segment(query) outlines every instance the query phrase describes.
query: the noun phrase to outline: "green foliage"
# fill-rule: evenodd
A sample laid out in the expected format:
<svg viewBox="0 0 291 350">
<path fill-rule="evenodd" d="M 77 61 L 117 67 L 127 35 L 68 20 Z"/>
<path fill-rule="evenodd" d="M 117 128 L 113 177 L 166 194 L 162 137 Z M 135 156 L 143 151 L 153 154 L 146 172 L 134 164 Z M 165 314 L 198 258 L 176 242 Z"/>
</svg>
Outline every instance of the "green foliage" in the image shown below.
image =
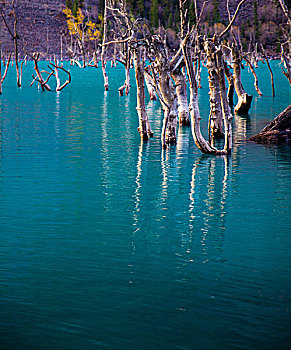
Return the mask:
<svg viewBox="0 0 291 350">
<path fill-rule="evenodd" d="M 151 18 L 151 24 L 153 28 L 157 28 L 158 26 L 158 0 L 152 0 L 151 3 L 151 12 L 150 10 Z"/>
<path fill-rule="evenodd" d="M 257 6 L 257 2 L 258 1 L 254 0 L 253 5 L 253 11 L 254 15 L 253 20 L 253 24 L 255 32 L 255 37 L 257 41 L 259 37 L 259 24 L 258 17 Z"/>
<path fill-rule="evenodd" d="M 72 10 L 73 16 L 77 17 L 78 9 L 78 0 L 75 0 L 73 4 L 73 9 Z"/>
<path fill-rule="evenodd" d="M 281 45 L 278 41 L 276 48 L 276 52 L 279 53 L 281 52 Z"/>
<path fill-rule="evenodd" d="M 169 16 L 168 27 L 168 28 L 172 28 L 173 26 L 173 20 L 172 11 Z"/>
<path fill-rule="evenodd" d="M 71 11 L 72 9 L 72 4 L 73 6 L 72 1 L 73 0 L 66 0 L 66 7 L 70 9 Z"/>
<path fill-rule="evenodd" d="M 145 12 L 144 1 L 142 0 L 138 0 L 137 3 L 138 12 L 140 17 L 145 17 Z"/>
<path fill-rule="evenodd" d="M 219 0 L 212 0 L 213 10 L 213 23 L 220 23 L 221 21 L 219 10 Z"/>
<path fill-rule="evenodd" d="M 190 25 L 191 26 L 195 24 L 196 22 L 195 8 L 194 3 L 192 0 L 191 3 L 189 7 L 189 12 L 188 17 Z"/>
</svg>

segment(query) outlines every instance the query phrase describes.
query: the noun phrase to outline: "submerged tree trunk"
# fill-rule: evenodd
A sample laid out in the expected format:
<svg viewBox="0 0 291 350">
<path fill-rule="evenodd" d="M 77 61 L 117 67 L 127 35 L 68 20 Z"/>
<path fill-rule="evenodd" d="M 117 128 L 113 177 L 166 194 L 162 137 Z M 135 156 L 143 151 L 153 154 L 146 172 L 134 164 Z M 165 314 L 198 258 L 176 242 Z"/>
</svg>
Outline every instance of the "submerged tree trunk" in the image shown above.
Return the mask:
<svg viewBox="0 0 291 350">
<path fill-rule="evenodd" d="M 209 138 L 212 146 L 215 138 L 220 138 L 224 136 L 223 127 L 223 120 L 221 102 L 220 95 L 220 91 L 219 80 L 216 61 L 216 56 L 215 54 L 216 48 L 213 42 L 209 40 L 206 40 L 205 45 L 205 50 L 207 54 L 207 63 L 206 65 L 208 70 L 209 92 L 210 109 L 209 126 Z"/>
<path fill-rule="evenodd" d="M 282 112 L 271 122 L 258 134 L 249 139 L 258 143 L 271 144 L 275 144 L 287 142 L 291 142 L 291 105 L 290 105 Z"/>
<path fill-rule="evenodd" d="M 147 69 L 145 69 L 144 72 L 145 80 L 149 95 L 151 100 L 156 100 L 157 98 L 155 91 L 155 85 L 151 76 L 147 71 Z"/>
<path fill-rule="evenodd" d="M 225 75 L 226 76 L 228 83 L 228 90 L 227 94 L 228 100 L 230 106 L 233 106 L 234 102 L 233 103 L 234 89 L 234 81 L 233 76 L 226 62 L 224 63 Z"/>
<path fill-rule="evenodd" d="M 176 92 L 178 100 L 178 105 L 179 124 L 182 125 L 190 125 L 189 113 L 189 109 L 187 97 L 187 87 L 186 78 L 184 74 L 180 68 L 177 68 L 176 70 L 172 72 L 172 77 L 175 83 L 176 87 Z"/>
<path fill-rule="evenodd" d="M 147 141 L 153 134 L 151 130 L 145 106 L 145 100 L 144 77 L 144 67 L 140 55 L 140 48 L 136 48 L 134 51 L 134 64 L 136 80 L 137 88 L 137 107 L 136 107 L 139 119 L 139 125 L 138 130 L 141 136 L 141 140 Z"/>
<path fill-rule="evenodd" d="M 103 38 L 101 56 L 101 61 L 102 69 L 104 80 L 104 87 L 105 91 L 108 91 L 109 87 L 108 78 L 106 71 L 106 46 L 105 44 L 107 40 L 107 14 L 108 8 L 107 6 L 108 0 L 105 0 L 104 9 L 104 13 L 103 22 L 104 20 L 103 27 Z"/>
<path fill-rule="evenodd" d="M 199 149 L 204 153 L 208 154 L 225 155 L 229 154 L 231 151 L 231 137 L 232 139 L 231 120 L 229 110 L 227 110 L 228 102 L 226 96 L 226 92 L 225 85 L 223 88 L 223 83 L 221 80 L 222 75 L 224 75 L 224 70 L 222 69 L 219 73 L 219 83 L 220 89 L 224 89 L 224 92 L 220 95 L 221 100 L 223 100 L 223 111 L 225 130 L 225 144 L 222 150 L 217 149 L 207 141 L 204 138 L 201 133 L 200 126 L 200 121 L 201 119 L 198 104 L 198 88 L 192 62 L 190 58 L 189 50 L 184 42 L 182 45 L 183 53 L 188 75 L 190 88 L 190 102 L 189 106 L 191 118 L 191 127 L 194 140 Z M 218 56 L 218 63 L 220 64 L 221 60 Z M 220 70 L 223 67 L 219 67 Z"/>
<path fill-rule="evenodd" d="M 235 88 L 238 98 L 238 102 L 234 109 L 234 112 L 238 114 L 248 114 L 248 112 L 251 107 L 252 98 L 253 96 L 248 95 L 245 91 L 242 84 L 241 79 L 241 59 L 239 51 L 233 45 L 232 50 L 233 63 L 234 79 L 234 84 Z"/>
</svg>

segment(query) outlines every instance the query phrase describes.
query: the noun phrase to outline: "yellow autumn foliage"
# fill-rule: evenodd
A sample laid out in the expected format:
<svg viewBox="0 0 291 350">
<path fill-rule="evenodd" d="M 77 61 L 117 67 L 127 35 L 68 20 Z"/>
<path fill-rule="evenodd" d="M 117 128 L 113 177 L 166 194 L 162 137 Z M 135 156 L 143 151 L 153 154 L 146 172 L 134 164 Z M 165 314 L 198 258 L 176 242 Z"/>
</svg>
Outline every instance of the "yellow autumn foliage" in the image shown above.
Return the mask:
<svg viewBox="0 0 291 350">
<path fill-rule="evenodd" d="M 66 7 L 63 11 L 63 12 L 66 16 L 67 20 L 67 26 L 70 34 L 72 35 L 76 35 L 81 41 L 86 40 L 95 40 L 99 38 L 100 36 L 100 32 L 96 23 L 95 23 L 90 20 L 86 22 L 85 20 L 85 16 L 83 14 L 81 9 L 79 8 L 76 16 L 73 15 L 72 11 L 68 8 Z"/>
</svg>

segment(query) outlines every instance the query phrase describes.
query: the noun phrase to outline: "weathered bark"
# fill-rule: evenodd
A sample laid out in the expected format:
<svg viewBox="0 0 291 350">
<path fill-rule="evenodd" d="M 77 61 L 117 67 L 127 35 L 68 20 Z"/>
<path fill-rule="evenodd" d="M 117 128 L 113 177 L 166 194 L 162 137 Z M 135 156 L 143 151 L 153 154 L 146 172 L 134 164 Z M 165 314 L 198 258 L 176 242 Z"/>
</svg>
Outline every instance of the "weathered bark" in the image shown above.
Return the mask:
<svg viewBox="0 0 291 350">
<path fill-rule="evenodd" d="M 263 55 L 263 56 L 266 62 L 270 73 L 271 79 L 272 92 L 272 96 L 275 97 L 275 93 L 274 80 L 272 69 L 271 69 L 268 58 L 265 52 L 263 45 L 261 43 L 261 47 Z"/>
<path fill-rule="evenodd" d="M 178 106 L 179 124 L 182 125 L 190 125 L 189 110 L 188 102 L 187 97 L 187 87 L 186 78 L 184 74 L 181 69 L 182 68 L 179 68 L 172 72 L 172 77 L 175 83 L 176 87 L 176 92 L 178 100 Z"/>
<path fill-rule="evenodd" d="M 258 134 L 249 139 L 258 143 L 271 144 L 275 143 L 275 144 L 287 142 L 291 142 L 291 105 L 290 105 L 282 112 L 271 122 Z"/>
<path fill-rule="evenodd" d="M 107 40 L 107 17 L 108 7 L 107 9 L 108 0 L 105 0 L 104 7 L 103 26 L 103 38 L 101 56 L 101 61 L 102 69 L 104 80 L 104 87 L 105 91 L 108 91 L 109 87 L 108 78 L 106 71 L 106 46 L 105 44 Z"/>
<path fill-rule="evenodd" d="M 13 40 L 14 44 L 15 65 L 16 69 L 17 81 L 17 86 L 21 88 L 21 79 L 20 75 L 18 59 L 19 59 L 18 50 L 18 45 L 19 35 L 17 31 L 17 18 L 15 8 L 15 0 L 13 0 L 12 3 L 12 9 L 11 14 L 13 15 L 14 19 L 13 26 L 13 30 L 10 28 L 7 22 L 6 17 L 3 11 L 1 9 L 1 16 L 6 27 L 9 33 Z"/>
<path fill-rule="evenodd" d="M 254 85 L 257 92 L 259 96 L 262 96 L 263 95 L 259 88 L 258 83 L 258 79 L 255 71 L 253 66 L 251 62 L 251 60 L 249 60 L 247 56 L 244 55 L 243 57 L 247 63 L 247 64 L 249 67 L 253 75 L 255 80 Z"/>
<path fill-rule="evenodd" d="M 167 55 L 167 51 L 165 47 L 165 43 L 157 36 L 152 36 L 152 46 L 155 53 L 155 61 L 159 79 L 156 79 L 156 74 L 153 69 L 153 76 L 158 93 L 164 112 L 164 118 L 162 134 L 161 138 L 162 142 L 162 147 L 166 148 L 168 144 L 176 144 L 176 131 L 178 110 L 177 95 L 170 76 L 171 70 L 170 63 Z"/>
<path fill-rule="evenodd" d="M 169 74 L 169 71 L 166 69 L 161 69 L 159 72 L 159 86 L 162 96 L 162 97 L 166 104 L 167 105 L 163 104 L 164 114 L 164 122 L 162 136 L 163 134 L 163 148 L 167 144 L 176 144 L 176 131 L 178 110 L 177 95 Z"/>
<path fill-rule="evenodd" d="M 42 91 L 51 91 L 51 89 L 49 85 L 47 83 L 50 77 L 54 74 L 53 72 L 49 73 L 49 74 L 46 80 L 43 78 L 38 66 L 38 60 L 40 56 L 40 53 L 33 53 L 33 55 L 31 56 L 34 62 L 34 67 L 37 77 L 35 77 L 32 74 L 33 80 L 30 86 L 35 82 L 33 81 L 38 81 L 41 87 Z"/>
<path fill-rule="evenodd" d="M 241 80 L 241 58 L 240 54 L 238 50 L 235 46 L 232 46 L 233 68 L 234 85 L 238 98 L 238 102 L 234 109 L 234 112 L 238 114 L 248 114 L 248 112 L 251 107 L 252 98 L 253 96 L 246 93 L 243 87 Z"/>
<path fill-rule="evenodd" d="M 128 48 L 128 43 L 125 43 L 126 47 L 125 49 L 126 51 L 125 57 L 125 61 L 121 61 L 120 59 L 120 62 L 124 64 L 125 68 L 125 80 L 124 85 L 123 85 L 118 89 L 119 91 L 120 96 L 123 96 L 123 92 L 125 88 L 125 94 L 128 95 L 130 88 L 130 78 L 131 54 L 129 46 Z"/>
<path fill-rule="evenodd" d="M 233 76 L 228 67 L 227 63 L 226 62 L 224 63 L 225 75 L 226 76 L 228 83 L 228 90 L 227 94 L 228 100 L 230 106 L 233 106 L 234 87 L 234 83 Z"/>
<path fill-rule="evenodd" d="M 209 92 L 210 109 L 209 124 L 209 138 L 212 146 L 215 138 L 223 137 L 224 134 L 223 129 L 223 120 L 221 103 L 220 94 L 220 90 L 218 73 L 217 68 L 216 55 L 215 53 L 216 49 L 214 43 L 210 40 L 206 40 L 204 45 L 207 56 L 207 62 L 206 66 L 208 70 Z"/>
<path fill-rule="evenodd" d="M 11 58 L 11 54 L 10 54 L 6 63 L 4 59 L 3 62 L 5 66 L 5 68 L 3 76 L 2 75 L 2 58 L 1 41 L 0 44 L 0 96 L 2 93 L 2 85 L 7 75 L 7 73 L 9 66 Z"/>
<path fill-rule="evenodd" d="M 155 91 L 154 83 L 152 78 L 150 74 L 146 71 L 148 70 L 146 68 L 144 71 L 145 80 L 149 95 L 151 100 L 156 100 L 157 98 Z"/>
<path fill-rule="evenodd" d="M 224 85 L 224 91 L 221 95 L 221 99 L 224 99 L 223 104 L 224 115 L 225 123 L 225 144 L 223 150 L 218 150 L 207 141 L 203 137 L 200 130 L 200 121 L 201 119 L 198 104 L 198 88 L 192 62 L 189 58 L 189 51 L 186 45 L 186 39 L 182 44 L 183 54 L 188 75 L 190 88 L 190 102 L 189 106 L 191 118 L 191 127 L 194 140 L 199 149 L 204 153 L 208 154 L 225 155 L 229 154 L 231 151 L 231 139 L 232 135 L 231 126 L 231 119 L 229 116 L 229 112 L 227 109 L 228 103 L 226 97 L 226 91 Z M 223 66 L 221 66 L 222 69 L 219 73 L 219 79 L 220 89 L 223 89 L 223 82 L 221 81 L 221 77 L 224 73 Z M 222 58 L 218 58 L 219 63 Z"/>
<path fill-rule="evenodd" d="M 137 88 L 137 107 L 136 107 L 139 118 L 139 125 L 138 130 L 141 136 L 142 140 L 146 141 L 154 135 L 151 130 L 145 106 L 145 100 L 144 77 L 144 67 L 140 55 L 140 47 L 133 50 L 134 56 L 133 60 L 134 62 L 135 73 Z"/>
<path fill-rule="evenodd" d="M 283 73 L 286 77 L 291 85 L 291 64 L 290 59 L 288 59 L 284 49 L 284 45 L 281 45 L 281 56 L 284 62 L 284 63 L 286 70 L 286 71 L 282 68 L 281 68 Z M 289 50 L 289 55 L 290 57 L 291 53 Z"/>
</svg>

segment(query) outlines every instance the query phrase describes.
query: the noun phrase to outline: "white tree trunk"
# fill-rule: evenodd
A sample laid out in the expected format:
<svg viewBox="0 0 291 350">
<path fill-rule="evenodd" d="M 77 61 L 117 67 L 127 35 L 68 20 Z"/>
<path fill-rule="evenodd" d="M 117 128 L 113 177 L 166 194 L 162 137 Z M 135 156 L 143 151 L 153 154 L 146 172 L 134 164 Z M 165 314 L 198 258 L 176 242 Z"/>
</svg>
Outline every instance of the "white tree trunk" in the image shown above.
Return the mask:
<svg viewBox="0 0 291 350">
<path fill-rule="evenodd" d="M 190 125 L 189 113 L 189 109 L 187 97 L 187 89 L 186 78 L 183 72 L 179 68 L 172 72 L 172 77 L 175 83 L 176 87 L 176 92 L 178 99 L 178 106 L 179 124 L 182 125 Z"/>
<path fill-rule="evenodd" d="M 233 46 L 232 48 L 233 66 L 233 70 L 234 84 L 235 88 L 238 98 L 238 102 L 234 109 L 234 112 L 238 114 L 247 114 L 250 108 L 251 108 L 252 96 L 248 95 L 245 91 L 242 84 L 241 79 L 241 59 L 239 51 Z"/>
<path fill-rule="evenodd" d="M 135 72 L 137 88 L 137 107 L 136 107 L 139 119 L 139 125 L 138 130 L 141 136 L 141 139 L 147 141 L 150 135 L 151 138 L 153 135 L 151 131 L 145 106 L 145 100 L 144 77 L 144 67 L 141 61 L 140 53 L 140 49 L 136 48 L 134 51 L 134 57 L 133 57 Z"/>
</svg>

